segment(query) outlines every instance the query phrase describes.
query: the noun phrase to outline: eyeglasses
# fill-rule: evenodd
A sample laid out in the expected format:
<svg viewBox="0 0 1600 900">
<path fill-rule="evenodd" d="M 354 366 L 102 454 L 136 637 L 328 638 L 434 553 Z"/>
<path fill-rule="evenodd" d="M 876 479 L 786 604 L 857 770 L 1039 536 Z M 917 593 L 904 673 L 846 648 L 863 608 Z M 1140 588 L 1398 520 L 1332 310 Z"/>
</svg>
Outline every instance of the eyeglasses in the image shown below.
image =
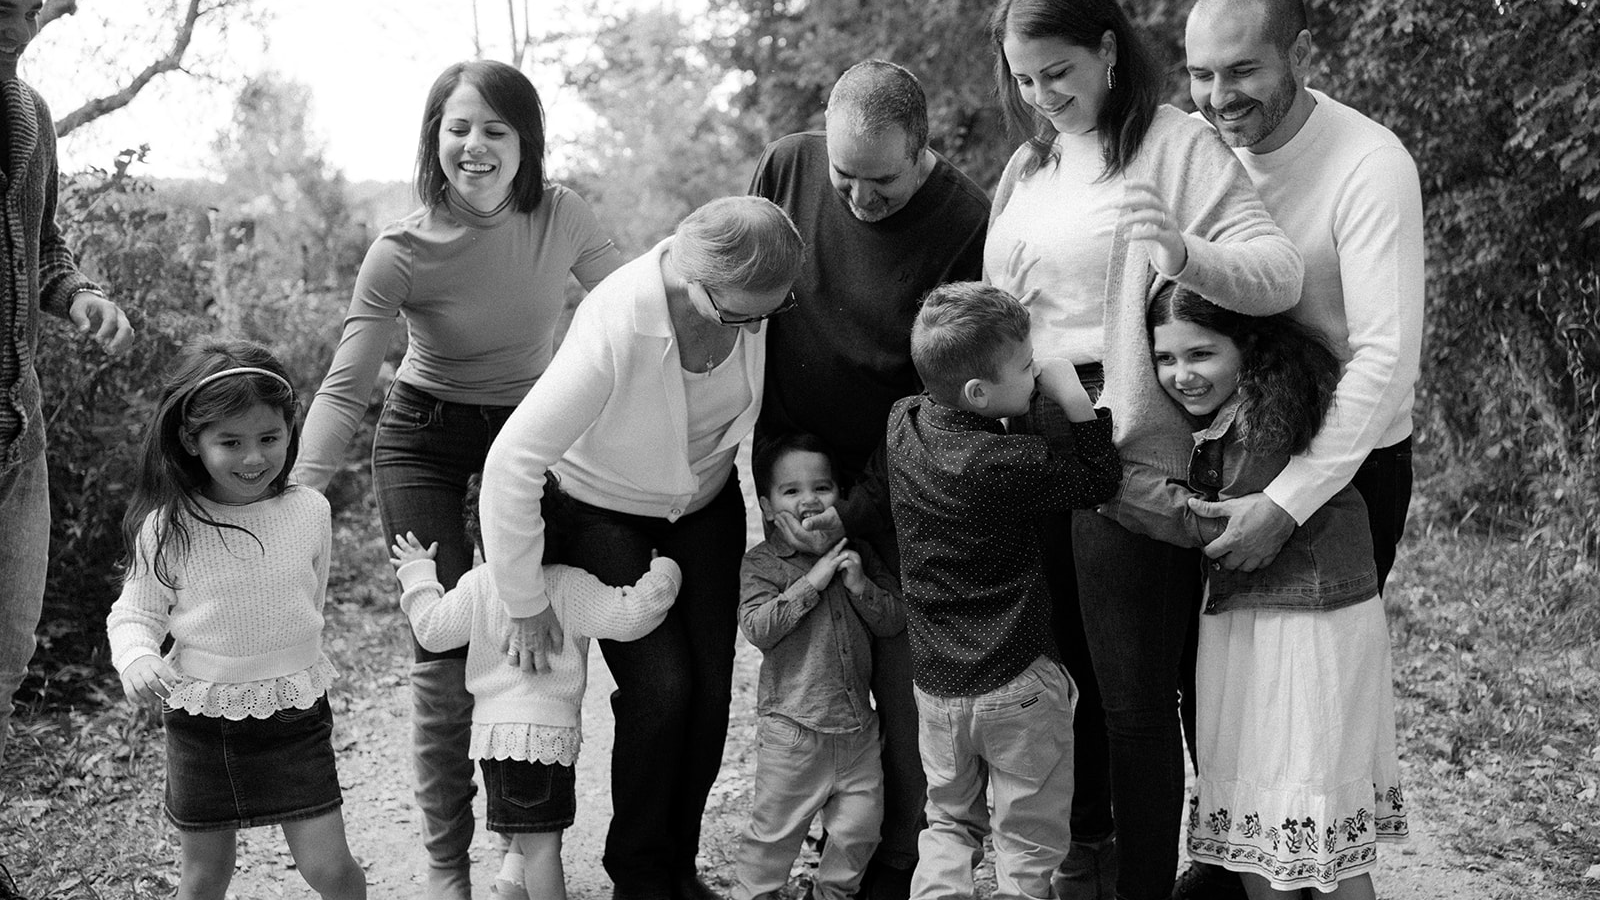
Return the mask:
<svg viewBox="0 0 1600 900">
<path fill-rule="evenodd" d="M 779 306 L 767 313 L 755 316 L 735 317 L 730 318 L 717 303 L 715 296 L 709 287 L 702 285 L 720 324 L 724 326 L 735 327 L 756 323 L 777 315 L 791 311 L 798 306 L 798 298 L 792 290 L 788 293 L 786 298 Z"/>
</svg>

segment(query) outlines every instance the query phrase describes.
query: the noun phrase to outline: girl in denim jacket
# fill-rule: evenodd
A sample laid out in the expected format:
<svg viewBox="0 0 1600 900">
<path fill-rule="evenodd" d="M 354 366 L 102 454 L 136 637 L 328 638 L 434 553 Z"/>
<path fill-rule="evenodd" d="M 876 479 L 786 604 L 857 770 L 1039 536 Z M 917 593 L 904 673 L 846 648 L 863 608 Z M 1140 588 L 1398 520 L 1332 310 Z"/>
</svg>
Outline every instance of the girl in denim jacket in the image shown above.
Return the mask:
<svg viewBox="0 0 1600 900">
<path fill-rule="evenodd" d="M 1211 563 L 1199 633 L 1196 698 L 1198 779 L 1191 805 L 1188 851 L 1196 860 L 1239 871 L 1251 898 L 1294 896 L 1307 887 L 1338 897 L 1372 898 L 1377 840 L 1403 840 L 1408 829 L 1397 767 L 1388 636 L 1377 584 L 1366 512 L 1359 494 L 1348 485 L 1298 528 L 1272 563 L 1253 572 L 1229 571 Z M 1197 427 L 1188 475 L 1182 484 L 1130 466 L 1120 497 L 1101 509 L 1126 527 L 1172 543 L 1199 547 L 1221 534 L 1220 522 L 1193 514 L 1188 499 L 1220 500 L 1262 491 L 1293 454 L 1304 451 L 1324 422 L 1340 372 L 1339 359 L 1315 333 L 1284 315 L 1250 317 L 1216 306 L 1191 290 L 1168 283 L 1155 294 L 1147 316 L 1157 380 Z"/>
</svg>

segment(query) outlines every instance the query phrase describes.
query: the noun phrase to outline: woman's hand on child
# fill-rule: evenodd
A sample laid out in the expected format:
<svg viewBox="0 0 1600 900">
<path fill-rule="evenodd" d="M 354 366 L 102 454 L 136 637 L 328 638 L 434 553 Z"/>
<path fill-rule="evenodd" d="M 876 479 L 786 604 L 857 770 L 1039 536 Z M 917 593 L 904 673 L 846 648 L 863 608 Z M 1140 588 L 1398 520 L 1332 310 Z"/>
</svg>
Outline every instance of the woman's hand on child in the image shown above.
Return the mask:
<svg viewBox="0 0 1600 900">
<path fill-rule="evenodd" d="M 1038 372 L 1036 382 L 1040 391 L 1060 406 L 1072 422 L 1092 421 L 1096 416 L 1093 405 L 1077 374 L 1076 367 L 1067 359 L 1056 357 L 1047 357 L 1036 360 Z"/>
<path fill-rule="evenodd" d="M 507 664 L 527 671 L 546 672 L 551 670 L 550 655 L 561 652 L 564 642 L 564 631 L 552 607 L 532 616 L 511 619 L 506 648 Z"/>
<path fill-rule="evenodd" d="M 436 557 L 438 545 L 437 541 L 424 548 L 414 534 L 408 531 L 405 535 L 396 534 L 391 549 L 391 563 L 398 570 L 403 564 L 422 559 L 432 559 Z"/>
<path fill-rule="evenodd" d="M 845 529 L 836 508 L 829 508 L 801 522 L 795 515 L 787 511 L 779 511 L 773 520 L 775 529 L 792 547 L 814 554 L 822 555 L 846 538 Z"/>
<path fill-rule="evenodd" d="M 1246 572 L 1256 571 L 1271 564 L 1294 531 L 1296 523 L 1292 516 L 1264 493 L 1256 493 L 1220 501 L 1210 502 L 1194 498 L 1188 500 L 1189 508 L 1199 517 L 1226 520 L 1226 526 L 1221 535 L 1204 547 L 1205 554 L 1223 568 Z"/>
<path fill-rule="evenodd" d="M 1039 287 L 1027 288 L 1028 276 L 1039 260 L 1038 255 L 1027 256 L 1025 242 L 1018 240 L 1007 257 L 1006 267 L 1002 273 L 991 273 L 994 285 L 1009 293 L 1025 306 L 1030 306 L 1040 293 Z"/>
<path fill-rule="evenodd" d="M 179 677 L 176 671 L 160 656 L 146 655 L 132 661 L 120 675 L 123 689 L 129 702 L 135 705 L 155 705 L 168 698 Z"/>
<path fill-rule="evenodd" d="M 1130 224 L 1129 239 L 1146 243 L 1152 263 L 1158 272 L 1169 277 L 1177 276 L 1187 264 L 1188 254 L 1179 225 L 1153 183 L 1141 180 L 1129 180 L 1123 202 L 1123 219 Z"/>
</svg>

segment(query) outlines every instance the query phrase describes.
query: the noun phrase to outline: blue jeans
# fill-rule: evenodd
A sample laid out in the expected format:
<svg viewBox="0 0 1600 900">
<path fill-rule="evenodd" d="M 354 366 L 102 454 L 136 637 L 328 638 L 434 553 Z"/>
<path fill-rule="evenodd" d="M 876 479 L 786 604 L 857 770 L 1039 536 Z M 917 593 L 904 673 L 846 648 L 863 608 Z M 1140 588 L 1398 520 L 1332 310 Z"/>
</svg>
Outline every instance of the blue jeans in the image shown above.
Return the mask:
<svg viewBox="0 0 1600 900">
<path fill-rule="evenodd" d="M 571 503 L 565 560 L 613 586 L 631 585 L 647 570 L 653 551 L 676 561 L 683 571 L 683 585 L 665 621 L 649 635 L 633 642 L 598 641 L 618 687 L 611 700 L 616 722 L 611 778 L 613 811 L 602 864 L 617 887 L 639 894 L 667 892 L 674 881 L 694 874 L 704 806 L 721 764 L 731 700 L 740 569 L 745 543 L 745 506 L 733 476 L 708 506 L 675 521 L 618 512 L 575 501 Z"/>
<path fill-rule="evenodd" d="M 5 523 L 4 539 L 0 539 L 0 761 L 4 760 L 7 731 L 12 712 L 12 699 L 25 675 L 35 648 L 35 631 L 41 614 L 47 569 L 50 515 L 47 465 L 42 453 L 0 473 L 0 521 Z"/>
<path fill-rule="evenodd" d="M 371 467 L 385 542 L 411 531 L 424 546 L 437 541 L 436 569 L 440 583 L 448 590 L 471 567 L 474 548 L 464 529 L 463 514 L 467 478 L 481 470 L 490 445 L 514 407 L 461 404 L 439 400 L 420 389 L 396 380 L 386 398 L 374 439 Z M 466 647 L 434 654 L 413 640 L 413 755 L 425 845 L 433 868 L 465 871 L 470 865 L 469 848 L 475 826 L 471 803 L 474 794 L 473 765 L 469 757 L 472 699 L 464 684 Z"/>
<path fill-rule="evenodd" d="M 912 879 L 911 896 L 917 900 L 975 896 L 972 869 L 982 854 L 982 838 L 989 833 L 995 850 L 996 900 L 1045 900 L 1052 897 L 1051 875 L 1067 855 L 1071 839 L 1070 821 L 1062 812 L 1070 805 L 1073 788 L 1073 708 L 1077 691 L 1063 667 L 1042 656 L 1010 682 L 990 692 L 973 697 L 942 697 L 915 690 L 920 723 L 919 742 L 928 783 L 927 826 L 919 840 L 919 859 Z"/>
<path fill-rule="evenodd" d="M 1184 747 L 1178 702 L 1185 680 L 1184 647 L 1199 609 L 1202 593 L 1202 562 L 1200 549 L 1181 548 L 1131 532 L 1094 511 L 1073 512 L 1072 544 L 1084 630 L 1104 707 L 1104 722 L 1109 742 L 1111 798 L 1115 815 L 1118 861 L 1117 896 L 1126 900 L 1165 900 L 1171 893 L 1178 860 L 1178 841 L 1184 798 Z"/>
</svg>

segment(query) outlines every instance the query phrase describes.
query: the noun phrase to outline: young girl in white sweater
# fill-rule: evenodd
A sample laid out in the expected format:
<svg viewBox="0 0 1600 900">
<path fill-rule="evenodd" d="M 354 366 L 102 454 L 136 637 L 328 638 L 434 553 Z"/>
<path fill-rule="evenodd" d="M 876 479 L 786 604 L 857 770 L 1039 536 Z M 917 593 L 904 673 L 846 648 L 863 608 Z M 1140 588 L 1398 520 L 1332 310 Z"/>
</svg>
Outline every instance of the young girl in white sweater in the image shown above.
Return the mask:
<svg viewBox="0 0 1600 900">
<path fill-rule="evenodd" d="M 676 596 L 682 577 L 676 562 L 664 557 L 653 560 L 648 571 L 631 587 L 609 587 L 587 571 L 558 563 L 562 495 L 552 485 L 541 499 L 547 534 L 543 574 L 551 603 L 565 634 L 561 651 L 548 655 L 548 669 L 527 671 L 505 652 L 511 621 L 486 565 L 473 568 L 447 593 L 437 579 L 433 561 L 436 545 L 424 547 L 411 535 L 396 535 L 391 556 L 404 591 L 400 601 L 420 645 L 435 653 L 467 645 L 466 685 L 474 700 L 470 755 L 479 761 L 487 793 L 487 828 L 509 836 L 511 844 L 494 887 L 497 900 L 525 900 L 532 897 L 566 900 L 560 837 L 575 817 L 575 764 L 581 742 L 581 705 L 586 683 L 589 638 L 631 641 L 650 633 L 663 621 Z M 473 475 L 466 496 L 466 531 L 481 549 L 477 510 L 480 480 Z"/>
<path fill-rule="evenodd" d="M 365 899 L 365 875 L 348 850 L 331 738 L 332 714 L 325 694 L 336 673 L 320 648 L 331 539 L 329 506 L 320 493 L 288 482 L 300 438 L 295 392 L 283 367 L 261 346 L 235 341 L 206 343 L 188 351 L 166 384 L 154 423 L 145 437 L 139 480 L 123 524 L 130 555 L 124 588 L 107 619 L 112 661 L 132 702 L 162 702 L 167 748 L 166 815 L 179 832 L 182 857 L 180 900 L 223 899 L 234 870 L 237 829 L 279 823 L 301 876 L 324 898 Z M 163 657 L 160 646 L 170 633 L 173 648 Z"/>
</svg>

